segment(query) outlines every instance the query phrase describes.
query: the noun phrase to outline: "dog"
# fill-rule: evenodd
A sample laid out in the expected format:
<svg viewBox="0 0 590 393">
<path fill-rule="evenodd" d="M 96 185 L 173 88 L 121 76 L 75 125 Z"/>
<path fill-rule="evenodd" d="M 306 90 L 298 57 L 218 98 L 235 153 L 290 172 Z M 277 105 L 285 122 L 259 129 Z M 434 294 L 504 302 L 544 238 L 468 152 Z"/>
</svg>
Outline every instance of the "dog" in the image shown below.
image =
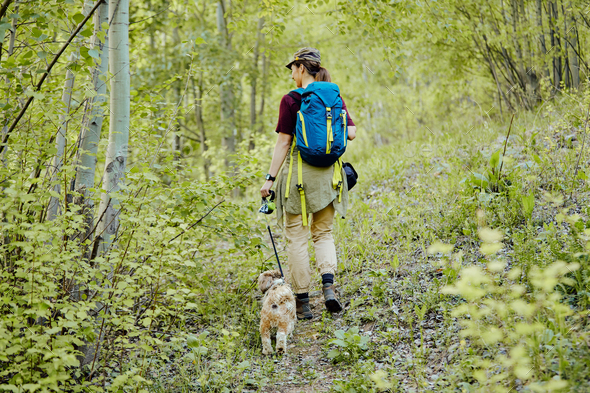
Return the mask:
<svg viewBox="0 0 590 393">
<path fill-rule="evenodd" d="M 273 353 L 270 335 L 271 328 L 277 328 L 276 343 L 276 351 L 280 354 L 285 354 L 287 350 L 287 340 L 291 333 L 293 332 L 296 320 L 296 304 L 294 296 L 290 287 L 283 279 L 279 270 L 271 270 L 261 273 L 258 279 L 258 287 L 264 295 L 261 313 L 260 330 L 263 348 L 261 352 L 265 355 L 269 355 Z"/>
</svg>

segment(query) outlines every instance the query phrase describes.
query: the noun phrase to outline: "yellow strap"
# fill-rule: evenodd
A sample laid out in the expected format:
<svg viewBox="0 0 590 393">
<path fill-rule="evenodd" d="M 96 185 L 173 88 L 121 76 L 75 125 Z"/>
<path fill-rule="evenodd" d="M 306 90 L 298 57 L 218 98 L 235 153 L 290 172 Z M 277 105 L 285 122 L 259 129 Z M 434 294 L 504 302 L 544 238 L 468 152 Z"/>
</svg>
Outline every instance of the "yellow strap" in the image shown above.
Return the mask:
<svg viewBox="0 0 590 393">
<path fill-rule="evenodd" d="M 342 190 L 343 186 L 342 167 L 342 162 L 340 157 L 337 162 L 334 165 L 334 172 L 332 182 L 334 190 L 335 189 L 339 189 L 338 203 L 339 202 L 341 202 Z"/>
<path fill-rule="evenodd" d="M 296 144 L 296 136 L 294 136 L 291 147 L 289 159 L 290 161 L 289 165 L 288 176 L 286 186 L 285 198 L 286 200 L 289 196 L 290 190 L 290 185 L 292 174 L 293 154 L 294 148 Z"/>
<path fill-rule="evenodd" d="M 327 139 L 326 154 L 330 154 L 331 144 L 333 141 L 332 121 L 331 114 L 331 108 L 327 107 L 326 106 L 326 111 L 330 116 L 327 117 Z"/>
<path fill-rule="evenodd" d="M 301 121 L 302 127 L 302 132 L 304 140 L 305 145 L 308 146 L 307 138 L 306 133 L 305 124 L 303 116 L 299 110 L 298 113 Z"/>
<path fill-rule="evenodd" d="M 307 214 L 306 210 L 305 195 L 302 180 L 302 160 L 300 152 L 298 152 L 298 182 L 297 187 L 299 191 L 301 199 L 301 206 L 302 222 L 303 226 L 307 226 Z"/>
<path fill-rule="evenodd" d="M 343 136 L 344 140 L 343 142 L 343 146 L 346 146 L 347 144 L 347 119 L 346 112 L 342 112 L 341 115 L 343 118 L 343 123 L 344 129 Z"/>
</svg>

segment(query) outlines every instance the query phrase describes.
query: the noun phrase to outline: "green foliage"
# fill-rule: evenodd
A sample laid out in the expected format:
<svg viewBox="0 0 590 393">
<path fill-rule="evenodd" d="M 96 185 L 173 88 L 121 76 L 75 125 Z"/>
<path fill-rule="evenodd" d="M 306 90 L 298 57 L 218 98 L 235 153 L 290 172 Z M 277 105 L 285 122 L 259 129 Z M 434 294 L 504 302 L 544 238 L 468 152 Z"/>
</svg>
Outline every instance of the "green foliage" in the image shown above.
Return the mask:
<svg viewBox="0 0 590 393">
<path fill-rule="evenodd" d="M 336 347 L 328 353 L 328 357 L 337 363 L 342 362 L 352 363 L 357 361 L 369 348 L 370 338 L 366 336 L 359 334 L 359 329 L 356 327 L 352 327 L 346 331 L 340 330 L 335 331 L 336 338 L 329 341 L 328 343 Z"/>
</svg>

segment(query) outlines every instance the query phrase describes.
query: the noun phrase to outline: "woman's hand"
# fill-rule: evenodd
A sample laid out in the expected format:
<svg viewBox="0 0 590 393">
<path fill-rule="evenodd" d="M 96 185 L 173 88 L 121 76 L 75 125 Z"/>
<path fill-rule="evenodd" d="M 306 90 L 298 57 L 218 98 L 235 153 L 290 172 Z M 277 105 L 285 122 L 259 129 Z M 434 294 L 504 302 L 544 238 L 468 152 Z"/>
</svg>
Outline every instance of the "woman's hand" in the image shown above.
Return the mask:
<svg viewBox="0 0 590 393">
<path fill-rule="evenodd" d="M 353 140 L 355 139 L 356 135 L 356 126 L 349 126 L 347 127 L 348 131 L 348 140 L 352 141 Z"/>
<path fill-rule="evenodd" d="M 270 196 L 270 190 L 274 182 L 270 180 L 267 180 L 264 184 L 260 191 L 262 197 L 264 198 Z"/>
</svg>

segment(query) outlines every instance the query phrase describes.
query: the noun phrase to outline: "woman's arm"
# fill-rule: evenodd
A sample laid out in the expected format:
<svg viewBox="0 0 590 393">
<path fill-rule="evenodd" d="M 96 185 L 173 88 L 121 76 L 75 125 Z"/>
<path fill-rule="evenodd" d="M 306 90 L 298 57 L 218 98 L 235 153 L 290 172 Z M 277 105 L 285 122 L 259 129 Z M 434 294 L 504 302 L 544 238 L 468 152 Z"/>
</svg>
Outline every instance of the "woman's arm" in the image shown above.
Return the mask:
<svg viewBox="0 0 590 393">
<path fill-rule="evenodd" d="M 349 126 L 347 127 L 348 131 L 348 140 L 352 141 L 353 140 L 355 139 L 356 135 L 356 126 Z"/>
<path fill-rule="evenodd" d="M 268 172 L 271 176 L 276 177 L 278 176 L 278 172 L 288 153 L 291 146 L 293 135 L 288 134 L 280 132 L 278 134 L 277 142 L 275 146 L 269 172 Z M 267 197 L 271 194 L 269 191 L 273 184 L 273 181 L 267 180 L 264 184 L 260 191 L 262 197 Z"/>
</svg>

